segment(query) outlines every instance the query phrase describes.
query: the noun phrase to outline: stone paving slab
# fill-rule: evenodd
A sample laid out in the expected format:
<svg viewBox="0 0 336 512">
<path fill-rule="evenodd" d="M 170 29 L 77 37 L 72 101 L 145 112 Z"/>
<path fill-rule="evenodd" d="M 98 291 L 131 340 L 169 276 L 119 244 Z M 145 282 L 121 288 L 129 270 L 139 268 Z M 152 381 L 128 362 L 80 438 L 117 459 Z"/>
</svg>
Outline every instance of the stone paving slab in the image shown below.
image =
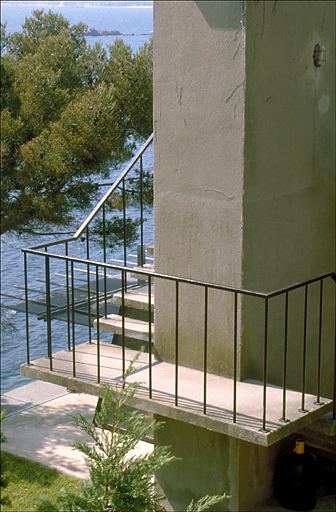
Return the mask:
<svg viewBox="0 0 336 512">
<path fill-rule="evenodd" d="M 88 477 L 88 470 L 82 454 L 72 448 L 72 443 L 78 440 L 90 440 L 80 429 L 73 427 L 69 415 L 81 413 L 88 419 L 92 421 L 97 401 L 97 397 L 81 394 L 67 393 L 37 405 L 31 405 L 29 409 L 19 411 L 4 418 L 3 423 L 3 431 L 7 439 L 2 448 L 6 452 L 35 461 L 73 476 L 84 478 Z M 30 389 L 25 390 L 29 395 Z"/>
<path fill-rule="evenodd" d="M 66 394 L 67 392 L 66 388 L 52 383 L 47 382 L 35 381 L 23 386 L 16 388 L 1 395 L 1 410 L 5 409 L 8 416 L 14 413 L 31 407 L 32 406 L 45 402 L 59 396 Z"/>
<path fill-rule="evenodd" d="M 80 478 L 87 478 L 89 474 L 84 457 L 79 451 L 72 448 L 72 444 L 76 441 L 86 441 L 89 445 L 92 440 L 80 429 L 72 425 L 70 415 L 76 415 L 81 414 L 91 421 L 94 415 L 98 397 L 79 393 L 70 393 L 63 387 L 43 382 L 36 382 L 18 388 L 5 395 L 24 397 L 27 401 L 12 399 L 18 401 L 20 406 L 25 403 L 29 408 L 17 410 L 6 416 L 3 421 L 3 431 L 8 441 L 1 446 L 3 450 L 12 454 L 35 461 L 64 473 Z M 134 456 L 149 453 L 154 446 L 141 440 L 128 456 Z M 47 397 L 48 399 L 40 402 Z"/>
</svg>

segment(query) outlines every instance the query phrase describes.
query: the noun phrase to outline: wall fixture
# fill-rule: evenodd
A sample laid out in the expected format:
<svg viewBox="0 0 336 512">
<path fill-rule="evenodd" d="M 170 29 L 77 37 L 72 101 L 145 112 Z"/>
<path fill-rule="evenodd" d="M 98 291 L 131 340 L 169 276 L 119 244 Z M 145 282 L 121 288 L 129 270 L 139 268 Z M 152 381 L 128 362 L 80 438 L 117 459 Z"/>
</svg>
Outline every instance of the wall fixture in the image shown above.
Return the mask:
<svg viewBox="0 0 336 512">
<path fill-rule="evenodd" d="M 321 67 L 325 65 L 326 61 L 326 50 L 324 46 L 317 44 L 316 44 L 314 48 L 314 56 L 313 54 L 314 61 L 314 65 L 317 67 Z"/>
</svg>

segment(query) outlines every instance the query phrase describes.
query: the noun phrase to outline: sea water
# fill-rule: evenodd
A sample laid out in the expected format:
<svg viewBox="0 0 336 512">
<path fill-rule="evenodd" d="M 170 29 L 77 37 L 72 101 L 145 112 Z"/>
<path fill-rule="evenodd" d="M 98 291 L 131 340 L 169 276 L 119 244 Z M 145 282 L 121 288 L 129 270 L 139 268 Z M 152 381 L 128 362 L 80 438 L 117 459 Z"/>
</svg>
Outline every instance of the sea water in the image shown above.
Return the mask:
<svg viewBox="0 0 336 512">
<path fill-rule="evenodd" d="M 83 21 L 90 28 L 110 30 L 117 30 L 123 34 L 132 34 L 119 37 L 129 44 L 135 53 L 150 37 L 153 29 L 153 10 L 150 2 L 143 2 L 144 6 L 138 6 L 136 2 L 74 2 L 50 2 L 46 1 L 28 2 L 1 2 L 1 23 L 7 22 L 6 31 L 10 33 L 21 30 L 25 18 L 30 16 L 33 10 L 42 9 L 61 13 L 73 24 Z M 1 312 L 2 327 L 1 332 L 1 394 L 32 381 L 20 375 L 20 365 L 26 362 L 26 340 L 25 313 L 2 307 Z M 49 241 L 51 237 L 41 237 L 37 236 L 26 238 L 8 233 L 1 236 L 1 293 L 24 297 L 24 280 L 22 247 L 27 247 Z M 43 356 L 46 343 L 46 323 L 33 315 L 29 315 L 30 360 Z M 44 284 L 35 282 L 35 278 L 44 279 L 44 268 L 40 258 L 29 256 L 28 284 L 44 291 Z M 67 336 L 67 327 L 65 322 L 52 320 L 52 334 L 53 352 L 65 348 L 64 344 Z M 153 241 L 153 220 L 151 212 L 146 211 L 144 243 L 150 245 Z M 69 245 L 69 256 L 85 258 L 86 243 L 75 242 Z M 76 340 L 81 341 L 88 339 L 88 328 L 84 326 L 76 326 Z M 153 156 L 151 148 L 144 156 L 144 170 L 152 168 Z M 102 262 L 102 248 L 92 247 L 89 257 Z M 105 36 L 100 38 L 106 48 L 115 41 L 116 36 Z M 2 305 L 14 304 L 20 301 L 7 297 L 1 297 Z M 119 169 L 111 170 L 111 182 L 119 175 L 124 166 Z M 119 259 L 123 257 L 120 249 L 107 256 Z M 126 216 L 139 217 L 139 212 L 130 208 Z M 76 230 L 86 217 L 81 213 L 77 219 Z M 99 38 L 87 37 L 87 43 L 93 45 Z M 106 192 L 106 188 L 101 188 L 101 197 Z M 136 252 L 136 246 L 131 249 L 132 253 Z M 10 324 L 4 329 L 4 323 Z M 61 236 L 51 238 L 62 238 Z"/>
</svg>

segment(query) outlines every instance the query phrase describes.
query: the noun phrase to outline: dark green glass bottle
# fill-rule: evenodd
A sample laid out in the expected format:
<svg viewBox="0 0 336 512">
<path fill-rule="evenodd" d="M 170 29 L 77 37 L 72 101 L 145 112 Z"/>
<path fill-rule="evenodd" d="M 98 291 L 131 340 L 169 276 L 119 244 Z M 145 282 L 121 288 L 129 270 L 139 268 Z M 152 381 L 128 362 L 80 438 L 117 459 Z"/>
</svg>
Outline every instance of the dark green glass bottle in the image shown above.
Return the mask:
<svg viewBox="0 0 336 512">
<path fill-rule="evenodd" d="M 290 510 L 301 511 L 306 511 L 313 510 L 316 506 L 317 474 L 317 468 L 316 457 L 311 453 L 305 451 L 305 442 L 301 439 L 297 439 L 293 453 L 288 457 L 283 458 L 276 471 L 275 490 L 277 498 L 281 506 Z"/>
</svg>

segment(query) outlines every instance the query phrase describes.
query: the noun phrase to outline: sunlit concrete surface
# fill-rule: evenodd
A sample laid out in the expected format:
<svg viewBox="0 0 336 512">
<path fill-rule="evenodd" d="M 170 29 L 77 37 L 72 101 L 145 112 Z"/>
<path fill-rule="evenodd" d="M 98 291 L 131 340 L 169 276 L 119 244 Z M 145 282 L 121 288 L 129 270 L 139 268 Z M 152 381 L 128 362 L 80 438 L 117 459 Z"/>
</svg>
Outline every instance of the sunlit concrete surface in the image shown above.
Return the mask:
<svg viewBox="0 0 336 512">
<path fill-rule="evenodd" d="M 266 417 L 266 432 L 262 430 L 263 406 L 263 386 L 261 382 L 252 380 L 237 383 L 237 414 L 236 423 L 233 422 L 233 380 L 211 374 L 207 375 L 206 404 L 206 415 L 203 410 L 204 400 L 204 379 L 203 372 L 179 366 L 177 383 L 178 389 L 178 405 L 175 404 L 175 386 L 176 380 L 175 365 L 157 360 L 152 354 L 152 398 L 149 398 L 149 354 L 142 353 L 135 364 L 136 370 L 130 377 L 129 381 L 137 381 L 141 383 L 141 388 L 129 405 L 169 418 L 189 423 L 260 445 L 267 446 L 308 425 L 328 413 L 332 405 L 329 399 L 321 399 L 322 405 L 316 405 L 316 396 L 305 394 L 305 412 L 300 411 L 302 403 L 302 394 L 295 391 L 287 390 L 286 399 L 286 418 L 288 422 L 281 422 L 282 413 L 283 389 L 272 385 L 267 386 Z M 73 374 L 73 351 L 64 350 L 53 354 L 51 372 L 49 358 L 41 358 L 21 366 L 21 375 L 61 385 L 81 392 L 99 396 L 104 395 L 101 383 L 120 384 L 122 379 L 122 347 L 101 342 L 99 346 L 100 360 L 100 384 L 97 378 L 97 342 L 76 345 L 75 356 L 75 378 Z M 138 353 L 130 349 L 125 349 L 125 367 Z"/>
<path fill-rule="evenodd" d="M 83 394 L 64 392 L 66 393 L 38 405 L 33 405 L 23 410 L 19 410 L 5 417 L 3 421 L 3 431 L 7 440 L 3 447 L 6 452 L 35 461 L 69 475 L 81 478 L 88 478 L 88 470 L 83 456 L 79 451 L 72 449 L 72 444 L 76 441 L 90 441 L 89 437 L 80 430 L 72 425 L 70 415 L 82 414 L 89 420 L 93 420 L 97 399 L 96 397 Z M 26 390 L 24 386 L 18 389 L 24 394 Z"/>
<path fill-rule="evenodd" d="M 12 454 L 35 461 L 69 475 L 81 478 L 88 478 L 89 472 L 83 454 L 77 450 L 73 449 L 72 444 L 77 441 L 85 441 L 90 445 L 93 440 L 80 429 L 72 425 L 70 415 L 76 415 L 81 414 L 90 421 L 93 419 L 97 401 L 97 397 L 85 394 L 71 393 L 66 388 L 45 382 L 35 382 L 11 391 L 1 396 L 2 409 L 6 409 L 7 414 L 3 422 L 3 430 L 7 440 L 2 446 L 3 450 Z M 144 441 L 140 441 L 128 456 L 147 454 L 153 450 L 153 445 Z"/>
</svg>

